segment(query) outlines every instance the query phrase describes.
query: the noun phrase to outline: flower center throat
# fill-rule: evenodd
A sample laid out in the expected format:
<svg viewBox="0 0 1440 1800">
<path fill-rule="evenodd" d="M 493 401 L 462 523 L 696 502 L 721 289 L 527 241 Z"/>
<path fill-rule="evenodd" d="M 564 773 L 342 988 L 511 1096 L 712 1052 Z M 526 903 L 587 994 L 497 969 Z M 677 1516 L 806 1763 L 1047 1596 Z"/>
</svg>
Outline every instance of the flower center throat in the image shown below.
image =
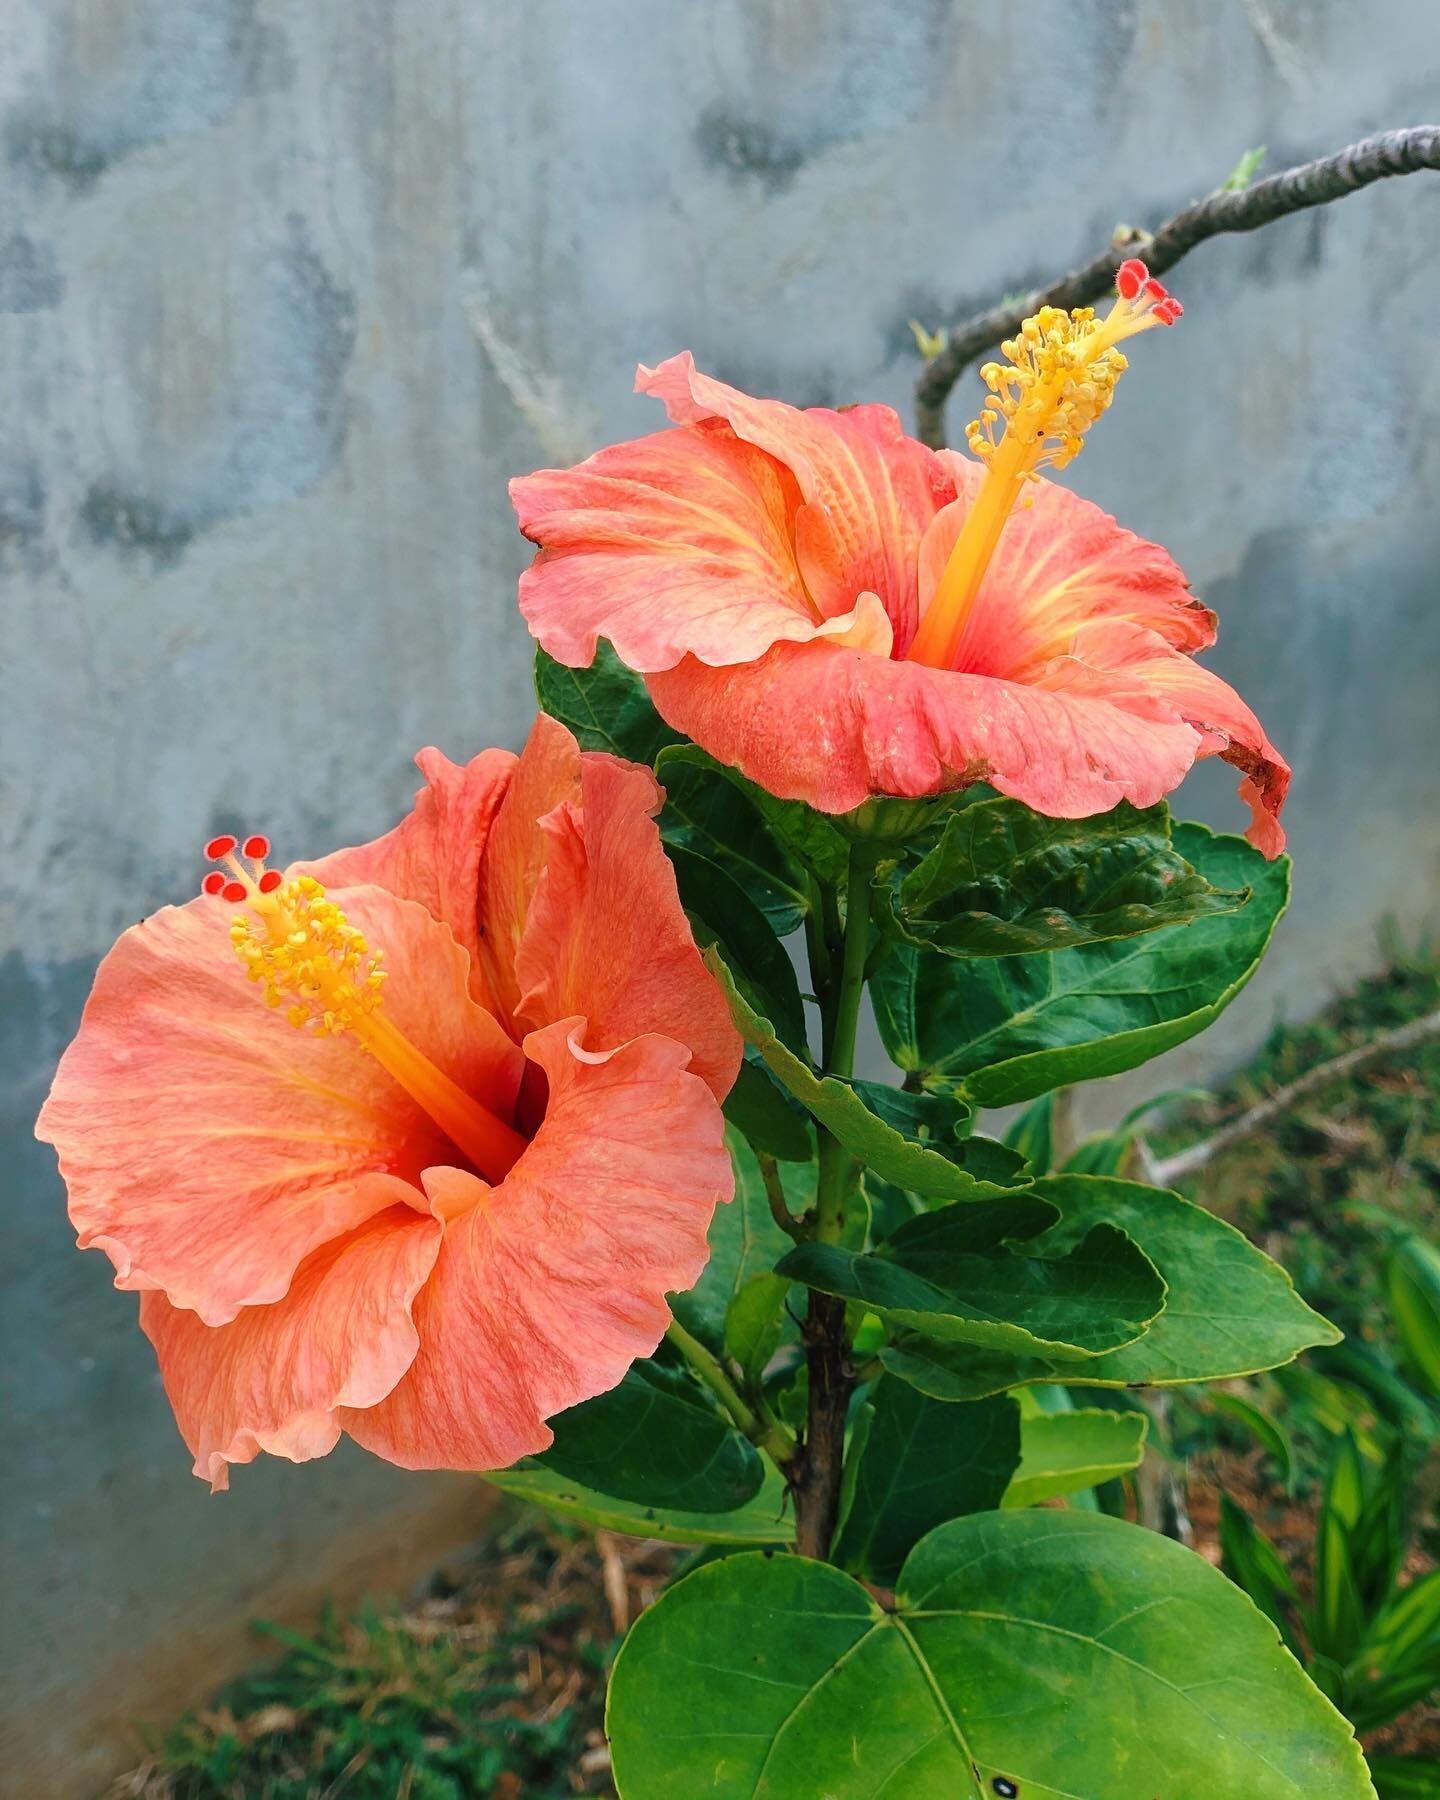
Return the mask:
<svg viewBox="0 0 1440 1800">
<path fill-rule="evenodd" d="M 240 845 L 232 835 L 216 838 L 206 846 L 207 857 L 224 865 L 206 876 L 202 892 L 238 907 L 229 927 L 230 942 L 250 981 L 263 985 L 264 1002 L 273 1009 L 283 1008 L 289 1025 L 317 1036 L 348 1036 L 375 1058 L 490 1183 L 501 1181 L 526 1147 L 526 1139 L 448 1077 L 381 1012 L 386 978 L 383 949 L 374 948 L 315 878 L 305 875 L 289 877 L 266 866 L 269 841 L 256 834 Z"/>
</svg>

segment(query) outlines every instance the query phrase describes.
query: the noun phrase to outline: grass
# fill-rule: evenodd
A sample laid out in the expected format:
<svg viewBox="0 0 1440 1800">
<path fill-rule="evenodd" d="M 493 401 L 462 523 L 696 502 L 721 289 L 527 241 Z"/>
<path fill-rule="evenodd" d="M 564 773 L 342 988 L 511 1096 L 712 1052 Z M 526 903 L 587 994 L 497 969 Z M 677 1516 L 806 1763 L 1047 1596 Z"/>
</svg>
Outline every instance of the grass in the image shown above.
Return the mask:
<svg viewBox="0 0 1440 1800">
<path fill-rule="evenodd" d="M 113 1785 L 105 1800 L 565 1800 L 574 1795 L 613 1795 L 602 1725 L 605 1675 L 624 1628 L 672 1576 L 678 1559 L 673 1548 L 583 1531 L 527 1512 L 417 1605 L 325 1618 L 308 1636 L 268 1625 L 257 1628 L 274 1657 L 151 1741 L 145 1762 Z M 1217 1158 L 1187 1188 L 1213 1210 L 1237 1223 L 1290 1269 L 1306 1297 L 1389 1367 L 1395 1364 L 1380 1276 L 1386 1245 L 1402 1231 L 1440 1229 L 1440 1043 L 1405 1059 L 1377 1064 L 1303 1102 L 1268 1129 Z M 1258 1058 L 1206 1106 L 1171 1118 L 1153 1145 L 1161 1154 L 1180 1148 L 1320 1062 L 1440 1004 L 1440 954 L 1391 947 L 1390 964 L 1301 1028 L 1278 1027 Z M 1309 1559 L 1310 1512 L 1277 1489 L 1243 1438 L 1236 1449 L 1198 1457 L 1193 1470 L 1279 1523 L 1292 1521 L 1297 1567 Z M 1306 1409 L 1281 1396 L 1292 1429 Z M 1322 1417 L 1311 1454 L 1324 1456 Z"/>
<path fill-rule="evenodd" d="M 527 1512 L 415 1607 L 384 1609 L 368 1604 L 349 1620 L 327 1616 L 308 1634 L 260 1623 L 256 1632 L 279 1656 L 223 1690 L 211 1705 L 150 1738 L 148 1758 L 110 1787 L 105 1800 L 558 1800 L 613 1793 L 602 1727 L 604 1675 L 625 1626 L 659 1591 L 676 1561 L 672 1549 L 586 1534 Z"/>
</svg>

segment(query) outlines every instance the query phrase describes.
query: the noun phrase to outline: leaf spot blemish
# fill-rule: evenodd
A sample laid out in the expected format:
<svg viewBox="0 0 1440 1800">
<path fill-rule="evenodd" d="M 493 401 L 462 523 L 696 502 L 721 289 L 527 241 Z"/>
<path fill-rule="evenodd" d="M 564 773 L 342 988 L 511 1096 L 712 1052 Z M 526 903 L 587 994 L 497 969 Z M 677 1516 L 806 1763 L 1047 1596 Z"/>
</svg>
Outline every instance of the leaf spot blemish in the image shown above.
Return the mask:
<svg viewBox="0 0 1440 1800">
<path fill-rule="evenodd" d="M 1016 1783 L 1003 1776 L 994 1776 L 991 1784 L 994 1792 L 1004 1800 L 1017 1800 L 1020 1790 Z"/>
</svg>

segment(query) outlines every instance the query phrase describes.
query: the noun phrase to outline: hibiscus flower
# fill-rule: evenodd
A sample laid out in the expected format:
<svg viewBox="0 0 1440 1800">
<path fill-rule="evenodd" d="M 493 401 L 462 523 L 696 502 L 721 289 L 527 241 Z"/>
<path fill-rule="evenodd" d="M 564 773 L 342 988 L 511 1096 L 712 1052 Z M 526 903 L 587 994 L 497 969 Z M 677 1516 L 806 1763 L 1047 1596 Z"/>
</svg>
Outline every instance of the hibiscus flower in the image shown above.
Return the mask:
<svg viewBox="0 0 1440 1800">
<path fill-rule="evenodd" d="M 932 450 L 909 438 L 888 406 L 804 410 L 749 396 L 699 372 L 688 352 L 638 372 L 637 388 L 664 401 L 675 428 L 603 450 L 569 471 L 542 470 L 511 484 L 521 528 L 541 549 L 520 583 L 520 607 L 541 646 L 568 666 L 588 666 L 602 636 L 645 681 L 658 711 L 671 725 L 775 794 L 838 814 L 880 795 L 920 797 L 983 781 L 1053 817 L 1087 817 L 1125 800 L 1146 807 L 1170 792 L 1198 758 L 1217 754 L 1241 770 L 1252 840 L 1271 857 L 1284 846 L 1279 816 L 1290 771 L 1243 700 L 1193 656 L 1214 641 L 1215 623 L 1168 554 L 1038 472 L 1070 462 L 1127 365 L 1120 342 L 1180 317 L 1179 303 L 1133 259 L 1118 272 L 1119 299 L 1106 316 L 1044 308 L 983 372 L 988 399 L 967 433 L 973 456 Z"/>
<path fill-rule="evenodd" d="M 107 956 L 36 1129 L 57 1148 L 80 1244 L 110 1255 L 119 1288 L 140 1290 L 140 1313 L 197 1474 L 225 1488 L 229 1466 L 267 1452 L 300 1461 L 329 1452 L 342 1432 L 403 1467 L 501 1468 L 550 1444 L 549 1417 L 616 1384 L 633 1360 L 652 1352 L 670 1321 L 665 1294 L 691 1286 L 706 1262 L 709 1218 L 734 1189 L 719 1106 L 737 1071 L 741 1045 L 693 943 L 653 819 L 661 795 L 648 771 L 579 749 L 565 728 L 542 716 L 521 756 L 492 749 L 461 768 L 431 749 L 417 758 L 428 782 L 400 827 L 372 843 L 282 870 L 268 868 L 266 839 L 215 839 L 203 895 L 128 930 Z"/>
</svg>

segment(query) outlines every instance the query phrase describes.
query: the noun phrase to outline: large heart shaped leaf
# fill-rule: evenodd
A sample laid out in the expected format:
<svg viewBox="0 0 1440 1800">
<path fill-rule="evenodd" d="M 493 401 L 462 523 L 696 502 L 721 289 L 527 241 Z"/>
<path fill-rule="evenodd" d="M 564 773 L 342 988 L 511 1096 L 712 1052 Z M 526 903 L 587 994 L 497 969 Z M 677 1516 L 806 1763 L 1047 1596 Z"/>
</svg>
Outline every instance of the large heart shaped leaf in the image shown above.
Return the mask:
<svg viewBox="0 0 1440 1800">
<path fill-rule="evenodd" d="M 834 1561 L 865 1579 L 892 1587 L 908 1553 L 927 1532 L 950 1519 L 999 1507 L 1022 1456 L 1019 1408 L 1013 1398 L 1000 1397 L 969 1405 L 952 1405 L 932 1400 L 893 1378 L 881 1378 L 872 1397 L 873 1414 L 855 1465 L 848 1507 L 834 1546 Z"/>
<path fill-rule="evenodd" d="M 770 1020 L 749 1003 L 721 955 L 712 946 L 704 952 L 704 960 L 726 994 L 735 1024 L 777 1081 L 857 1158 L 879 1176 L 909 1190 L 950 1201 L 978 1201 L 1027 1183 L 1020 1157 L 1006 1158 L 1002 1147 L 983 1144 L 983 1140 L 961 1141 L 945 1134 L 931 1096 L 911 1096 L 900 1090 L 816 1074 L 811 1065 L 781 1040 Z M 957 1125 L 968 1125 L 969 1107 L 940 1097 Z"/>
<path fill-rule="evenodd" d="M 555 1442 L 536 1460 L 559 1476 L 621 1499 L 659 1508 L 714 1513 L 741 1507 L 759 1491 L 765 1474 L 755 1446 L 731 1427 L 687 1374 L 652 1361 L 636 1362 L 616 1387 L 550 1419 Z"/>
<path fill-rule="evenodd" d="M 1131 936 L 1202 917 L 1235 911 L 1247 901 L 1249 892 L 1218 890 L 1172 846 L 1169 810 L 1163 803 L 1142 812 L 1124 803 L 1096 819 L 1052 819 L 1008 798 L 997 798 L 952 812 L 936 845 L 911 868 L 897 870 L 884 885 L 892 926 L 911 943 L 957 957 L 990 957 L 1059 949 Z"/>
<path fill-rule="evenodd" d="M 959 1344 L 944 1345 L 911 1334 L 880 1353 L 886 1368 L 939 1399 L 969 1400 L 1030 1381 L 1068 1380 L 1103 1386 L 1162 1385 L 1242 1376 L 1289 1362 L 1305 1348 L 1337 1342 L 1341 1334 L 1298 1296 L 1288 1274 L 1231 1226 L 1175 1194 L 1112 1178 L 1062 1174 L 1037 1181 L 1029 1194 L 1059 1209 L 1060 1220 L 1026 1246 L 1034 1254 L 1069 1251 L 1102 1223 L 1123 1230 L 1136 1241 L 1167 1284 L 1165 1308 L 1141 1338 L 1088 1360 L 1081 1373 L 1069 1358 L 998 1355 Z"/>
<path fill-rule="evenodd" d="M 795 1557 L 734 1556 L 695 1571 L 640 1618 L 621 1650 L 610 1685 L 607 1719 L 620 1800 L 996 1800 L 1374 1800 L 1353 1730 L 1309 1682 L 1252 1602 L 1200 1557 L 1161 1536 L 1101 1515 L 1037 1511 L 982 1514 L 945 1524 L 918 1544 L 903 1568 L 892 1613 L 842 1571 Z"/>
<path fill-rule="evenodd" d="M 1288 900 L 1288 862 L 1268 863 L 1240 838 L 1215 835 L 1199 825 L 1181 824 L 1174 829 L 1174 848 L 1216 888 L 1253 890 L 1243 910 L 1130 938 L 1042 954 L 955 961 L 902 945 L 885 956 L 870 987 L 885 1048 L 900 1066 L 929 1085 L 958 1090 L 977 1104 L 997 1107 L 1033 1098 L 1055 1087 L 1126 1071 L 1193 1036 L 1211 1023 L 1253 975 Z"/>
<path fill-rule="evenodd" d="M 742 1507 L 722 1513 L 697 1513 L 622 1500 L 596 1491 L 529 1460 L 513 1468 L 487 1475 L 486 1480 L 512 1497 L 598 1529 L 685 1544 L 775 1547 L 791 1543 L 794 1533 L 793 1509 L 787 1502 L 783 1477 L 768 1468 L 761 1489 Z"/>
<path fill-rule="evenodd" d="M 808 1243 L 797 1246 L 777 1265 L 780 1273 L 809 1286 L 860 1303 L 894 1325 L 910 1328 L 929 1338 L 1023 1356 L 1089 1359 L 1140 1336 L 1161 1311 L 1166 1287 L 1154 1267 L 1125 1231 L 1099 1223 L 1080 1242 L 1054 1258 L 1022 1253 L 1011 1245 L 1045 1232 L 1055 1217 L 1046 1204 L 1022 1193 L 1003 1200 L 954 1206 L 903 1223 L 877 1252 L 865 1254 L 833 1244 Z"/>
</svg>

